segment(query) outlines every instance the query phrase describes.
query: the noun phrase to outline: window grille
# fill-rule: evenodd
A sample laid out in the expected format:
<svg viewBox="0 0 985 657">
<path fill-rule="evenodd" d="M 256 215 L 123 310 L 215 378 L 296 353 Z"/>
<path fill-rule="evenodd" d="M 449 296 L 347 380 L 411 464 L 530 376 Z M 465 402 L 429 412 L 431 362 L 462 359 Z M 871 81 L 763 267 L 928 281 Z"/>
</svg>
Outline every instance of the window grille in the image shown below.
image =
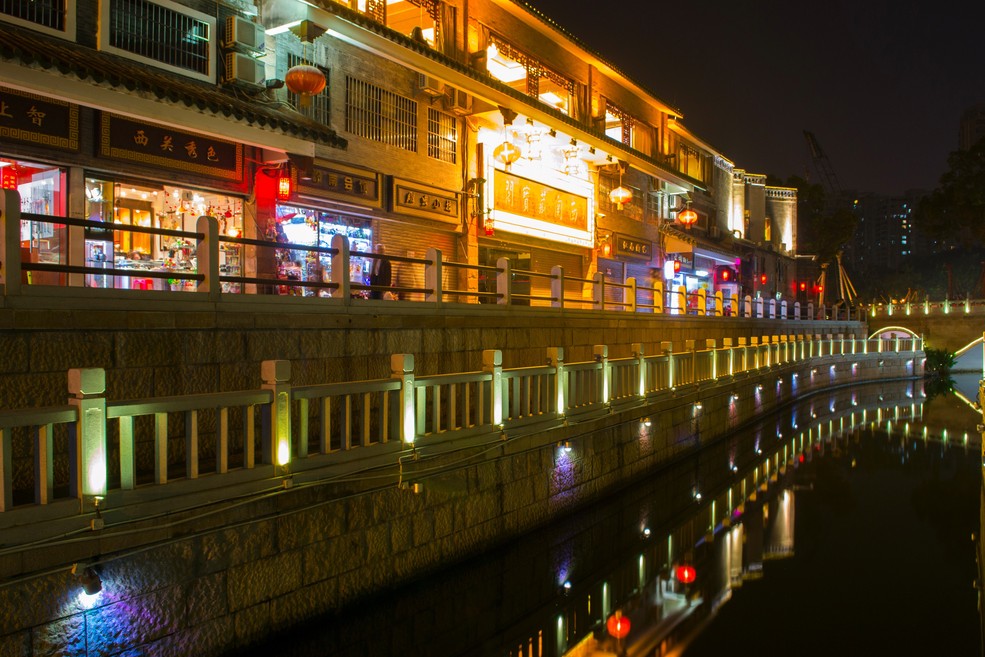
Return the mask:
<svg viewBox="0 0 985 657">
<path fill-rule="evenodd" d="M 457 118 L 429 107 L 428 112 L 428 156 L 443 162 L 455 163 L 457 152 Z"/>
<path fill-rule="evenodd" d="M 310 98 L 310 102 L 306 104 L 300 103 L 302 95 L 287 91 L 288 102 L 300 113 L 310 119 L 324 125 L 330 125 L 330 101 L 329 94 L 330 84 L 327 83 L 325 89 L 317 95 Z M 288 53 L 287 58 L 287 70 L 295 66 L 309 63 L 298 54 Z M 329 83 L 329 73 L 328 69 L 318 66 L 325 76 Z"/>
<path fill-rule="evenodd" d="M 67 0 L 0 0 L 0 13 L 9 16 L 42 26 L 61 31 L 66 29 Z"/>
<path fill-rule="evenodd" d="M 354 78 L 346 77 L 346 130 L 352 134 L 417 153 L 417 102 Z"/>
<path fill-rule="evenodd" d="M 211 24 L 206 21 L 146 0 L 108 0 L 110 5 L 109 46 L 179 69 L 206 76 L 211 72 L 212 36 Z"/>
</svg>

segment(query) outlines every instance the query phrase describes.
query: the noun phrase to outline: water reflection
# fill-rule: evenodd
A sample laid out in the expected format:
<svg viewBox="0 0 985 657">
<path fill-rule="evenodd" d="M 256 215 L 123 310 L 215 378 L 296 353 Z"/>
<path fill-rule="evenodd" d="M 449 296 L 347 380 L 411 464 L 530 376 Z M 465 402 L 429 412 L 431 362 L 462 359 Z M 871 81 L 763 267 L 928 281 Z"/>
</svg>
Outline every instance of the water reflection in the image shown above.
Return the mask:
<svg viewBox="0 0 985 657">
<path fill-rule="evenodd" d="M 961 404 L 942 396 L 927 404 L 919 380 L 845 389 L 799 401 L 782 415 L 774 415 L 705 447 L 698 453 L 569 519 L 447 571 L 290 634 L 289 638 L 255 647 L 254 655 L 491 655 L 517 657 L 561 657 L 599 654 L 660 655 L 676 652 L 728 603 L 738 589 L 763 577 L 770 563 L 789 562 L 797 552 L 797 495 L 810 494 L 821 481 L 836 504 L 851 505 L 842 472 L 857 465 L 862 432 L 875 428 L 885 433 L 894 458 L 923 460 L 928 448 L 954 445 L 976 456 L 979 436 L 956 410 Z M 609 622 L 619 612 L 619 624 Z"/>
</svg>

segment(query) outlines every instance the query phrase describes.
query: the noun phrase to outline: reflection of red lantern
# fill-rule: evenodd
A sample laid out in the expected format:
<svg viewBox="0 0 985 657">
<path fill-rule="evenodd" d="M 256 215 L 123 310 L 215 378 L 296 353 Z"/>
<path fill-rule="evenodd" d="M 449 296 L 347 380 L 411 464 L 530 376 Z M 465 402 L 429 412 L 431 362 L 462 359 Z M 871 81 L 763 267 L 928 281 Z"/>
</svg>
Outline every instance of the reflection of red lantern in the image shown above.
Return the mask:
<svg viewBox="0 0 985 657">
<path fill-rule="evenodd" d="M 12 166 L 7 166 L 0 169 L 2 172 L 2 181 L 0 181 L 0 188 L 10 190 L 17 190 L 17 174 L 15 168 Z"/>
<path fill-rule="evenodd" d="M 696 212 L 689 207 L 678 213 L 677 219 L 686 229 L 690 229 L 698 220 L 698 216 Z"/>
<path fill-rule="evenodd" d="M 285 201 L 290 198 L 292 191 L 291 179 L 289 175 L 282 173 L 278 180 L 277 196 L 278 200 Z"/>
<path fill-rule="evenodd" d="M 677 579 L 684 584 L 689 584 L 695 581 L 696 575 L 696 569 L 692 566 L 687 564 L 683 564 L 677 567 L 676 572 Z"/>
<path fill-rule="evenodd" d="M 292 67 L 287 72 L 284 79 L 286 86 L 291 92 L 300 96 L 300 105 L 307 106 L 311 97 L 323 91 L 327 83 L 324 73 L 317 67 L 303 64 Z"/>
<path fill-rule="evenodd" d="M 607 620 L 607 630 L 609 634 L 615 638 L 620 639 L 625 638 L 628 634 L 630 630 L 630 622 L 628 618 L 622 616 L 621 611 L 617 611 Z"/>
</svg>

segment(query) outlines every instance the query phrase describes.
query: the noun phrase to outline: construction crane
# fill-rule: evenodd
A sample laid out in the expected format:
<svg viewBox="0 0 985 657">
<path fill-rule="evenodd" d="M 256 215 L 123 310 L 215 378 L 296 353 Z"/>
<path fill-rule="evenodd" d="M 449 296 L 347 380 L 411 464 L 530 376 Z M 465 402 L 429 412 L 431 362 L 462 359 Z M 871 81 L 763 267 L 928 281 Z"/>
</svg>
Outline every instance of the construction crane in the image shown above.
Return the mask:
<svg viewBox="0 0 985 657">
<path fill-rule="evenodd" d="M 812 132 L 805 130 L 803 132 L 809 148 L 813 164 L 821 178 L 829 199 L 828 208 L 841 200 L 842 192 L 840 184 L 830 161 Z M 837 298 L 848 304 L 857 296 L 855 289 L 848 276 L 842 264 L 842 252 L 839 250 L 835 257 L 839 296 Z M 818 290 L 818 307 L 823 307 L 827 283 L 829 262 L 821 263 L 821 271 L 817 280 Z"/>
</svg>

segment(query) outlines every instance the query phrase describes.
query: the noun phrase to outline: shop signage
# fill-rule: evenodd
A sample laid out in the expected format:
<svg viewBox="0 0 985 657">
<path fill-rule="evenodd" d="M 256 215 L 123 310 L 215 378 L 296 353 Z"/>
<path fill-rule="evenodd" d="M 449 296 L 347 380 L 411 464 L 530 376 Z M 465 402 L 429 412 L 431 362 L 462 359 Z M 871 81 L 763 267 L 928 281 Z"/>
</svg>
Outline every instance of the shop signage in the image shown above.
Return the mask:
<svg viewBox="0 0 985 657">
<path fill-rule="evenodd" d="M 667 253 L 667 260 L 680 262 L 682 269 L 693 269 L 693 257 L 691 254 L 677 253 Z"/>
<path fill-rule="evenodd" d="M 101 116 L 100 156 L 107 158 L 156 166 L 172 170 L 194 173 L 230 180 L 239 181 L 243 179 L 243 146 L 239 144 L 151 123 L 145 121 L 130 119 L 104 112 Z"/>
<path fill-rule="evenodd" d="M 614 235 L 614 248 L 615 254 L 625 257 L 649 261 L 652 255 L 652 242 L 644 240 L 635 239 L 618 233 Z"/>
<path fill-rule="evenodd" d="M 0 87 L 0 139 L 12 140 L 73 151 L 79 150 L 79 106 L 27 93 L 19 92 Z"/>
<path fill-rule="evenodd" d="M 393 178 L 391 187 L 392 209 L 393 213 L 432 219 L 456 224 L 460 224 L 460 205 L 458 193 Z"/>
<path fill-rule="evenodd" d="M 587 231 L 589 223 L 588 199 L 508 172 L 496 170 L 494 181 L 494 206 L 496 210 L 507 212 L 515 216 L 556 225 L 579 231 Z"/>
<path fill-rule="evenodd" d="M 323 160 L 315 159 L 310 171 L 310 179 L 302 178 L 298 180 L 298 194 L 304 196 L 333 199 L 357 203 L 365 206 L 382 207 L 381 182 L 381 174 L 368 170 Z"/>
</svg>

